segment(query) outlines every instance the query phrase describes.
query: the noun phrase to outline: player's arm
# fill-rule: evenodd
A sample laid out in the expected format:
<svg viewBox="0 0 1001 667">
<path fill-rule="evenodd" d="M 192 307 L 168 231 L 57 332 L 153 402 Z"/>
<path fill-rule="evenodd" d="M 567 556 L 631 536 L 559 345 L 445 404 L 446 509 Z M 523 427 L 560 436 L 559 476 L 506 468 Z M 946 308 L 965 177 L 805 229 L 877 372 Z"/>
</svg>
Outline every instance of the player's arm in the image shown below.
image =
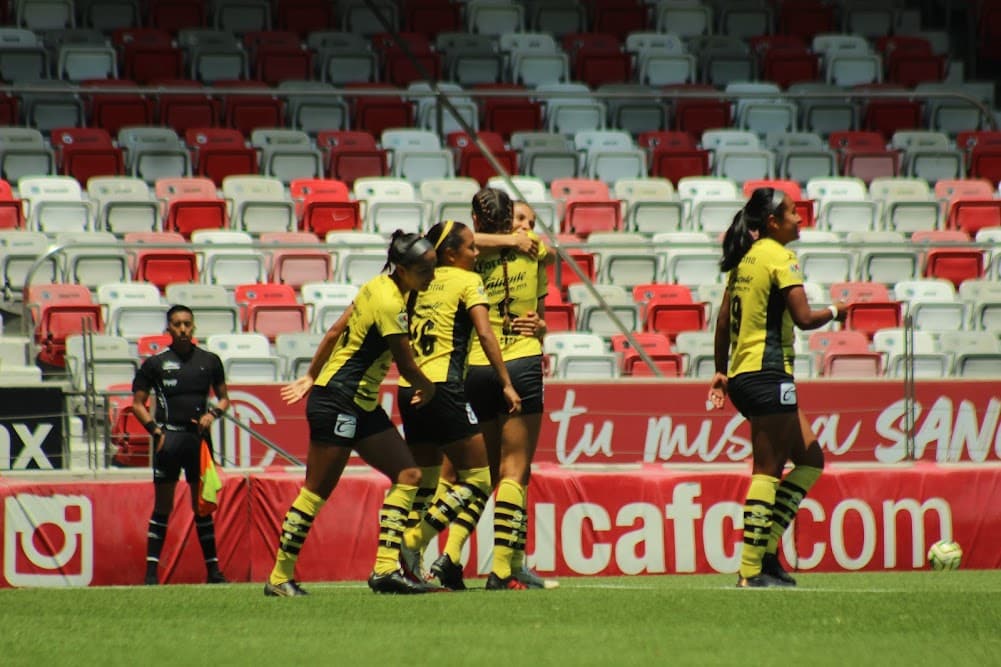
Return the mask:
<svg viewBox="0 0 1001 667">
<path fill-rule="evenodd" d="M 847 311 L 847 306 L 844 302 L 839 301 L 829 307 L 817 310 L 811 309 L 806 296 L 805 290 L 802 285 L 793 285 L 784 289 L 786 305 L 794 324 L 802 330 L 810 330 L 818 328 L 834 320 L 844 321 Z"/>
<path fill-rule="evenodd" d="M 211 424 L 222 416 L 230 408 L 230 401 L 228 395 L 228 388 L 224 378 L 221 377 L 213 383 L 213 391 L 216 399 L 215 405 L 209 407 L 199 420 L 199 426 L 201 430 L 206 431 L 211 428 Z"/>
<path fill-rule="evenodd" d="M 410 344 L 410 337 L 406 334 L 391 334 L 384 337 L 400 373 L 416 390 L 412 401 L 414 405 L 420 406 L 425 404 L 433 398 L 435 391 L 435 386 L 420 369 L 415 360 Z"/>
<path fill-rule="evenodd" d="M 727 289 L 723 295 L 717 316 L 716 327 L 714 337 L 714 353 L 715 373 L 711 381 L 707 401 L 707 408 L 723 409 L 728 389 L 728 379 L 727 374 L 728 368 L 730 324 L 730 295 Z"/>
<path fill-rule="evenodd" d="M 485 304 L 479 304 L 472 307 L 467 311 L 475 328 L 485 355 L 498 376 L 502 386 L 502 390 L 509 408 L 509 413 L 518 413 L 521 408 L 521 400 L 513 386 L 498 342 L 493 332 L 489 319 L 489 306 Z"/>
<path fill-rule="evenodd" d="M 492 234 L 477 232 L 473 235 L 477 246 L 482 249 L 495 250 L 513 249 L 534 258 L 539 255 L 539 241 L 521 230 L 508 234 Z"/>
<path fill-rule="evenodd" d="M 309 393 L 316 378 L 331 355 L 338 341 L 346 329 L 348 320 L 354 308 L 352 303 L 325 334 L 318 345 L 306 374 L 296 379 L 282 388 L 280 393 L 281 397 L 288 404 L 296 403 Z"/>
</svg>

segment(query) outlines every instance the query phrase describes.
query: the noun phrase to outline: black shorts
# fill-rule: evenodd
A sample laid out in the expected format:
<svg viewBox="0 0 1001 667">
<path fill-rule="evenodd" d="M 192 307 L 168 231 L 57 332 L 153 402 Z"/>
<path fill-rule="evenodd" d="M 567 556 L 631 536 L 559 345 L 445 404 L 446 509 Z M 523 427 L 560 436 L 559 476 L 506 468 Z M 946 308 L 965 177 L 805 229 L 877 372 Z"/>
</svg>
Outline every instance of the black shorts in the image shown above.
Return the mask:
<svg viewBox="0 0 1001 667">
<path fill-rule="evenodd" d="M 465 392 L 476 415 L 481 422 L 494 420 L 500 415 L 507 415 L 508 409 L 498 376 L 491 366 L 470 366 L 466 377 Z M 544 387 L 543 382 L 543 359 L 541 355 L 510 360 L 505 363 L 514 387 L 521 399 L 521 414 L 538 414 L 543 412 Z"/>
<path fill-rule="evenodd" d="M 164 442 L 162 447 L 154 453 L 153 462 L 153 483 L 168 482 L 177 482 L 182 468 L 185 472 L 185 478 L 188 484 L 197 484 L 200 478 L 200 460 L 202 436 L 194 431 L 176 431 L 164 430 Z"/>
<path fill-rule="evenodd" d="M 798 408 L 796 389 L 793 376 L 781 371 L 764 370 L 739 374 L 728 380 L 728 393 L 732 402 L 739 412 L 746 418 L 783 413 L 797 412 Z"/>
<path fill-rule="evenodd" d="M 412 406 L 410 402 L 416 390 L 411 386 L 399 386 L 398 391 L 398 404 L 403 423 L 406 441 L 410 444 L 429 443 L 441 446 L 465 439 L 480 433 L 479 423 L 467 400 L 462 385 L 453 383 L 436 383 L 436 392 L 430 403 L 420 408 Z"/>
<path fill-rule="evenodd" d="M 371 436 L 395 428 L 381 405 L 370 411 L 364 410 L 342 391 L 334 387 L 313 386 L 307 402 L 306 414 L 310 432 L 310 440 L 314 442 L 347 447 L 353 447 L 354 443 Z"/>
</svg>

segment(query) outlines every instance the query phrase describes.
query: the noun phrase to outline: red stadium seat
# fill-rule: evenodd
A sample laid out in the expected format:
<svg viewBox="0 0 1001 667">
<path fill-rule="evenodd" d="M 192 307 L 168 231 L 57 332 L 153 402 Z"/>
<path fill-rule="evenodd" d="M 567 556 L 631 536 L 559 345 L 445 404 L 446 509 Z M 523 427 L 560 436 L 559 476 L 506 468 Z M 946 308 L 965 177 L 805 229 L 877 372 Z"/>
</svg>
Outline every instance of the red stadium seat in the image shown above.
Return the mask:
<svg viewBox="0 0 1001 667">
<path fill-rule="evenodd" d="M 925 258 L 924 276 L 949 280 L 958 289 L 961 283 L 967 280 L 978 279 L 984 277 L 985 260 L 983 251 L 975 249 L 951 248 L 935 248 L 928 251 Z M 1001 200 L 997 203 L 1001 206 Z"/>
<path fill-rule="evenodd" d="M 7 181 L 0 179 L 0 229 L 24 229 L 24 218 L 22 204 L 21 200 L 15 198 L 14 194 L 10 185 Z"/>
<path fill-rule="evenodd" d="M 262 95 L 224 95 L 224 126 L 240 130 L 245 136 L 250 136 L 254 129 L 263 128 L 281 127 L 285 125 L 284 118 L 285 106 L 282 100 L 271 94 L 270 89 L 264 82 L 256 81 L 233 80 L 235 81 L 217 81 L 213 84 L 216 89 L 225 88 L 262 88 Z"/>
<path fill-rule="evenodd" d="M 312 244 L 314 248 L 277 248 L 271 252 L 269 282 L 289 285 L 298 291 L 305 282 L 323 282 L 333 280 L 333 261 L 330 253 L 314 233 L 298 232 L 270 232 L 261 234 L 260 239 L 261 244 L 279 243 L 284 244 Z"/>
<path fill-rule="evenodd" d="M 804 49 L 772 48 L 764 52 L 761 68 L 761 76 L 762 80 L 774 82 L 782 88 L 786 88 L 795 83 L 817 81 L 819 77 L 819 61 L 818 56 Z"/>
<path fill-rule="evenodd" d="M 669 338 L 663 334 L 650 332 L 646 333 L 635 332 L 631 335 L 648 353 L 655 354 L 669 354 L 674 351 Z M 631 345 L 627 337 L 623 334 L 614 334 L 610 339 L 612 352 L 625 352 L 631 349 Z"/>
<path fill-rule="evenodd" d="M 679 98 L 673 104 L 674 129 L 684 131 L 700 138 L 704 130 L 731 126 L 731 104 L 727 101 L 707 96 L 706 98 Z M 694 92 L 705 91 L 708 95 L 717 92 L 713 86 L 706 84 L 675 84 L 667 86 L 662 89 L 666 94 L 673 91 L 684 92 Z"/>
<path fill-rule="evenodd" d="M 561 231 L 565 233 L 572 233 L 584 238 L 597 231 L 618 231 L 622 229 L 622 218 L 620 201 L 616 200 L 597 201 L 588 199 L 583 200 L 575 198 L 566 200 L 565 212 L 562 220 Z"/>
<path fill-rule="evenodd" d="M 1001 145 L 977 145 L 971 152 L 969 158 L 969 174 L 971 178 L 985 179 L 996 184 L 1001 182 Z"/>
<path fill-rule="evenodd" d="M 573 67 L 573 73 L 575 80 L 582 81 L 593 89 L 605 84 L 627 82 L 633 79 L 632 55 L 619 50 L 617 46 L 611 49 L 602 46 L 584 47 L 578 49 L 575 56 Z"/>
<path fill-rule="evenodd" d="M 304 332 L 310 329 L 305 305 L 297 303 L 295 292 L 292 286 L 286 284 L 262 283 L 237 285 L 234 290 L 234 299 L 241 308 L 245 331 L 265 334 L 272 343 L 278 334 Z"/>
<path fill-rule="evenodd" d="M 659 148 L 654 151 L 649 161 L 651 176 L 669 179 L 675 187 L 682 178 L 693 176 L 705 176 L 710 174 L 710 152 L 702 149 L 687 149 L 679 150 L 668 148 Z"/>
<path fill-rule="evenodd" d="M 594 0 L 591 4 L 592 14 L 591 25 L 595 32 L 613 35 L 623 42 L 629 33 L 646 31 L 648 25 L 648 12 L 646 4 L 632 0 Z"/>
<path fill-rule="evenodd" d="M 460 6 L 447 0 L 405 0 L 403 7 L 403 18 L 406 31 L 421 34 L 431 38 L 440 33 L 447 32 L 461 31 L 463 27 Z"/>
<path fill-rule="evenodd" d="M 543 114 L 541 102 L 533 100 L 527 97 L 486 97 L 480 102 L 481 116 L 481 126 L 500 135 L 505 141 L 509 140 L 512 133 L 522 131 L 540 131 L 543 126 Z M 473 87 L 477 90 L 524 90 L 524 87 L 516 84 L 479 84 Z"/>
<path fill-rule="evenodd" d="M 298 46 L 291 47 L 263 45 L 256 49 L 254 59 L 254 78 L 274 87 L 284 80 L 306 80 L 311 78 L 313 68 L 311 52 Z"/>
<path fill-rule="evenodd" d="M 564 259 L 560 258 L 557 262 L 547 265 L 546 269 L 550 286 L 554 287 L 558 294 L 565 298 L 569 285 L 581 282 L 580 278 Z M 596 259 L 594 254 L 581 250 L 570 249 L 565 252 L 568 256 L 582 271 L 591 281 L 595 281 L 596 269 Z"/>
<path fill-rule="evenodd" d="M 652 152 L 660 149 L 667 150 L 693 150 L 698 148 L 698 143 L 695 137 L 691 134 L 687 132 L 677 131 L 648 131 L 639 134 L 637 138 L 637 144 L 641 147 L 645 148 Z"/>
<path fill-rule="evenodd" d="M 217 187 L 221 187 L 224 178 L 231 175 L 258 174 L 258 156 L 257 151 L 247 146 L 243 136 L 238 130 L 226 128 L 190 128 L 185 134 L 185 141 L 193 153 L 194 175 L 210 178 Z"/>
<path fill-rule="evenodd" d="M 458 151 L 458 175 L 473 178 L 479 182 L 481 186 L 485 186 L 488 180 L 499 174 L 479 149 L 475 142 L 464 132 L 451 132 L 446 139 L 447 145 Z M 479 131 L 477 136 L 491 152 L 508 174 L 518 174 L 517 151 L 507 150 L 499 133 L 488 131 Z"/>
<path fill-rule="evenodd" d="M 883 354 L 879 352 L 868 351 L 846 352 L 835 349 L 830 349 L 823 353 L 821 374 L 826 377 L 842 377 L 846 378 L 877 377 L 881 376 L 883 372 Z"/>
<path fill-rule="evenodd" d="M 995 199 L 975 199 L 963 197 L 955 197 L 950 202 L 946 224 L 946 228 L 961 230 L 973 238 L 980 229 L 987 227 L 994 227 L 1001 226 L 1001 200 Z"/>
<path fill-rule="evenodd" d="M 122 151 L 114 145 L 110 136 L 103 128 L 56 128 L 51 131 L 50 141 L 58 153 L 59 173 L 75 177 L 84 187 L 91 176 L 124 175 L 124 164 Z"/>
<path fill-rule="evenodd" d="M 167 203 L 163 226 L 165 231 L 174 231 L 189 239 L 193 231 L 201 229 L 228 229 L 228 215 L 226 201 L 217 196 L 215 183 L 206 177 L 159 178 L 155 185 L 156 196 Z"/>
<path fill-rule="evenodd" d="M 207 93 L 173 93 L 161 92 L 158 96 L 159 114 L 160 124 L 173 128 L 181 136 L 185 136 L 190 128 L 205 128 L 218 126 L 220 118 L 220 104 Z M 202 82 L 190 79 L 157 79 L 150 83 L 161 88 L 187 88 L 200 89 L 205 86 Z"/>
<path fill-rule="evenodd" d="M 203 0 L 150 0 L 147 15 L 149 25 L 175 34 L 181 29 L 201 27 L 205 25 L 206 13 Z"/>
<path fill-rule="evenodd" d="M 333 5 L 325 0 L 278 0 L 276 16 L 278 29 L 296 32 L 300 38 L 306 37 L 310 32 L 330 30 L 334 27 L 333 12 Z"/>
<path fill-rule="evenodd" d="M 19 110 L 18 98 L 8 93 L 0 93 L 0 126 L 13 126 L 18 124 L 20 116 L 18 112 Z"/>
<path fill-rule="evenodd" d="M 84 93 L 82 97 L 88 112 L 88 126 L 105 129 L 111 136 L 116 136 L 122 127 L 148 125 L 154 125 L 154 102 L 143 95 L 128 93 Z M 83 88 L 103 87 L 116 87 L 137 86 L 135 81 L 120 79 L 113 80 L 92 80 L 81 82 Z"/>
<path fill-rule="evenodd" d="M 66 338 L 71 335 L 82 334 L 86 332 L 103 333 L 103 322 L 101 306 L 93 301 L 90 291 L 85 285 L 68 284 L 45 284 L 29 285 L 25 288 L 24 301 L 31 315 L 34 328 L 34 342 L 40 347 L 38 361 L 51 366 L 65 367 Z"/>
<path fill-rule="evenodd" d="M 818 0 L 786 0 L 779 5 L 778 18 L 778 34 L 797 36 L 805 42 L 810 43 L 813 37 L 818 34 L 834 32 L 836 27 L 834 19 L 833 8 Z"/>
<path fill-rule="evenodd" d="M 661 333 L 668 336 L 672 343 L 676 340 L 678 334 L 684 331 L 701 331 L 706 329 L 706 315 L 704 303 L 679 303 L 672 299 L 662 299 L 655 297 L 648 302 L 645 309 L 644 326 L 644 331 Z"/>
<path fill-rule="evenodd" d="M 353 130 L 364 130 L 375 136 L 381 136 L 383 131 L 390 128 L 409 127 L 414 124 L 414 107 L 412 103 L 396 96 L 370 96 L 360 95 L 354 99 L 354 110 L 352 116 Z M 365 89 L 398 90 L 385 84 L 351 83 L 344 87 L 352 89 Z"/>
<path fill-rule="evenodd" d="M 352 130 L 350 131 L 320 131 L 317 136 L 317 146 L 327 154 L 326 173 L 329 177 L 343 182 L 350 186 L 358 178 L 373 176 L 384 176 L 388 174 L 388 156 L 385 150 L 378 148 L 375 138 L 369 132 L 362 130 Z"/>
</svg>

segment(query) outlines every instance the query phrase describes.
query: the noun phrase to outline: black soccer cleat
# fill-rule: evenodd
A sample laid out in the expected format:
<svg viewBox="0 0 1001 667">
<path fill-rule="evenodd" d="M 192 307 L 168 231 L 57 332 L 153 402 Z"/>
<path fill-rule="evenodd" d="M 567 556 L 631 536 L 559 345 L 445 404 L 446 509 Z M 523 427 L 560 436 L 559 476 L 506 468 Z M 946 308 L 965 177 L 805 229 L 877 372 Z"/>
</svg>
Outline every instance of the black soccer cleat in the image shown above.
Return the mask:
<svg viewBox="0 0 1001 667">
<path fill-rule="evenodd" d="M 777 585 L 791 587 L 796 586 L 796 581 L 782 566 L 777 555 L 767 553 L 763 555 L 762 564 L 762 573 L 769 576 L 777 582 Z"/>
<path fill-rule="evenodd" d="M 491 572 L 485 585 L 485 590 L 529 590 L 528 586 L 520 581 L 513 575 L 506 578 L 500 578 L 496 573 Z"/>
<path fill-rule="evenodd" d="M 461 565 L 453 563 L 447 554 L 443 554 L 434 561 L 430 568 L 431 574 L 435 576 L 443 587 L 453 591 L 467 590 L 463 578 L 463 569 Z"/>
<path fill-rule="evenodd" d="M 761 572 L 760 574 L 749 577 L 738 576 L 737 588 L 756 588 L 779 587 L 785 585 L 780 583 L 772 577 Z"/>
<path fill-rule="evenodd" d="M 373 572 L 368 579 L 368 585 L 373 592 L 389 594 L 421 594 L 431 592 L 431 589 L 423 583 L 414 581 L 410 579 L 404 574 L 402 570 L 398 570 L 384 574 L 377 574 Z"/>
<path fill-rule="evenodd" d="M 285 597 L 305 596 L 309 593 L 304 589 L 294 580 L 289 580 L 280 584 L 271 584 L 270 581 L 265 583 L 264 588 L 264 596 Z"/>
</svg>

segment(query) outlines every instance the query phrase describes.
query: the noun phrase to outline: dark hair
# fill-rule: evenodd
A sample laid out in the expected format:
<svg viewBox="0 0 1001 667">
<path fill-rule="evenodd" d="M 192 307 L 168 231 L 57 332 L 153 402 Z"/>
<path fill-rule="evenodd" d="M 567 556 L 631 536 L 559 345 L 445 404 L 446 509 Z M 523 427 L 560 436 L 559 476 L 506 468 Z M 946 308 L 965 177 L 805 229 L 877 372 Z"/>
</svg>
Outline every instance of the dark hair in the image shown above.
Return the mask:
<svg viewBox="0 0 1001 667">
<path fill-rule="evenodd" d="M 171 321 L 173 315 L 177 313 L 187 313 L 193 317 L 194 317 L 193 312 L 190 308 L 185 305 L 177 304 L 169 308 L 166 314 L 166 322 L 168 326 Z"/>
<path fill-rule="evenodd" d="M 461 243 L 461 232 L 468 227 L 464 223 L 455 221 L 443 221 L 435 224 L 426 233 L 425 238 L 432 243 L 436 252 L 439 265 L 444 257 L 445 250 L 457 250 Z M 448 233 L 442 238 L 447 227 Z"/>
<path fill-rule="evenodd" d="M 723 239 L 723 257 L 720 264 L 721 271 L 729 271 L 737 266 L 748 251 L 756 238 L 751 232 L 755 232 L 760 236 L 765 230 L 769 216 L 780 218 L 784 216 L 784 202 L 785 194 L 780 190 L 765 187 L 755 189 L 743 208 L 736 214 Z"/>
<path fill-rule="evenodd" d="M 488 233 L 506 233 L 511 231 L 513 218 L 513 202 L 506 192 L 493 188 L 481 188 L 472 199 L 472 210 L 476 217 L 477 231 Z"/>
<path fill-rule="evenodd" d="M 393 232 L 389 246 L 387 261 L 383 268 L 383 271 L 389 270 L 393 265 L 411 266 L 421 261 L 426 253 L 433 248 L 432 244 L 420 234 L 403 232 L 405 231 L 398 229 Z"/>
</svg>

